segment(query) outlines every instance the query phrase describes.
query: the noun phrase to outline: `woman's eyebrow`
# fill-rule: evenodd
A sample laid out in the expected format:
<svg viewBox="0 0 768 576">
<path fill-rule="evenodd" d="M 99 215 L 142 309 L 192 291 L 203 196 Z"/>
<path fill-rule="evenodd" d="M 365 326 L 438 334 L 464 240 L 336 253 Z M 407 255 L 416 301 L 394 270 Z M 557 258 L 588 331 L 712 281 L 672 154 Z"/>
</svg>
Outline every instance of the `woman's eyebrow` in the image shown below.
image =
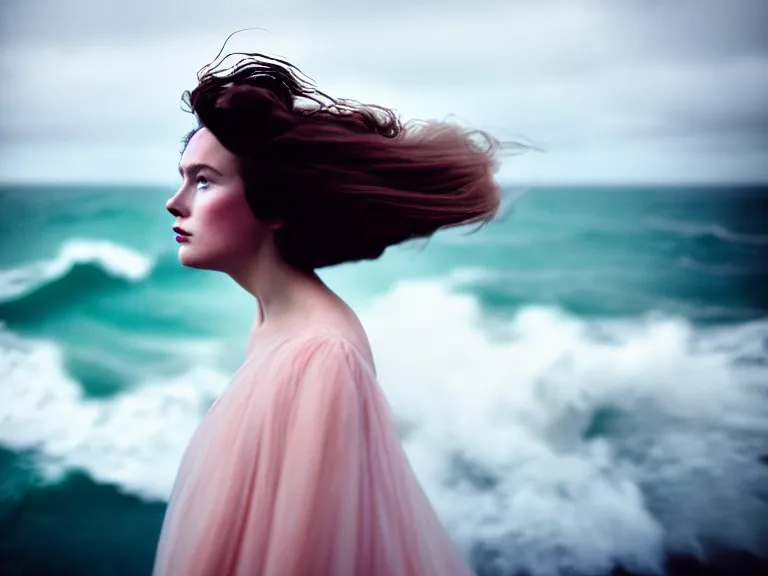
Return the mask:
<svg viewBox="0 0 768 576">
<path fill-rule="evenodd" d="M 219 175 L 219 176 L 223 176 L 223 174 L 211 166 L 203 163 L 193 163 L 186 166 L 179 165 L 178 168 L 180 174 L 183 178 L 185 172 L 190 174 L 195 173 L 203 169 L 209 170 Z"/>
</svg>

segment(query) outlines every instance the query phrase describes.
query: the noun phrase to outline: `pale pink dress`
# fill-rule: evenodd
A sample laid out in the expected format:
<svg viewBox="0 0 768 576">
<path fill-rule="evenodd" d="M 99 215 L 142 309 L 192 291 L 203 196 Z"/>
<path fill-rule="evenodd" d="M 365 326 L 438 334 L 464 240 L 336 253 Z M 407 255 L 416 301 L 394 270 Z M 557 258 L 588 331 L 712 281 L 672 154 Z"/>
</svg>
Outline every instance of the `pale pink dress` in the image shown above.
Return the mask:
<svg viewBox="0 0 768 576">
<path fill-rule="evenodd" d="M 253 351 L 206 415 L 185 452 L 167 510 L 154 567 L 154 576 L 353 576 L 452 576 L 472 573 L 452 543 L 411 470 L 395 428 L 388 404 L 377 382 L 372 363 L 353 343 L 327 328 L 311 328 L 277 337 Z"/>
</svg>

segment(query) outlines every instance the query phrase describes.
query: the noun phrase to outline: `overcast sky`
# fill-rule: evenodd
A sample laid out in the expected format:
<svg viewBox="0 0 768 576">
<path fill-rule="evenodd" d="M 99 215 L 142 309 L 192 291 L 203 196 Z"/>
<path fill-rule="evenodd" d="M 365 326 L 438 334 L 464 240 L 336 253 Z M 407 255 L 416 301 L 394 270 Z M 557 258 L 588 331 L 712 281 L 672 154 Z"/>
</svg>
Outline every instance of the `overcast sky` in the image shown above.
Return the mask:
<svg viewBox="0 0 768 576">
<path fill-rule="evenodd" d="M 490 130 L 503 139 L 521 139 L 546 150 L 507 160 L 499 178 L 527 182 L 768 181 L 768 0 L 747 0 L 387 0 L 375 3 L 363 0 L 134 0 L 114 3 L 101 0 L 1 0 L 0 13 L 0 180 L 177 182 L 179 139 L 194 123 L 179 105 L 182 90 L 194 88 L 197 70 L 215 56 L 229 32 L 252 25 L 270 31 L 240 33 L 230 44 L 231 49 L 268 52 L 289 58 L 329 94 L 393 107 L 405 118 L 443 118 L 453 113 L 469 125 Z"/>
</svg>

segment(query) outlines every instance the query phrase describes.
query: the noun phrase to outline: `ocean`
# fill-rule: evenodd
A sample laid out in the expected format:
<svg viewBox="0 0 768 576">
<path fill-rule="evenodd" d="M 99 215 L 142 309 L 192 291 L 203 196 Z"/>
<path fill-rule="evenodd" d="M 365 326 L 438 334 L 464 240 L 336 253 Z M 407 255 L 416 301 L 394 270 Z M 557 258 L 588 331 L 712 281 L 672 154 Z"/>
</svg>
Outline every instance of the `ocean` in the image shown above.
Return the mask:
<svg viewBox="0 0 768 576">
<path fill-rule="evenodd" d="M 505 217 L 479 230 L 445 230 L 430 239 L 390 248 L 380 260 L 323 270 L 320 275 L 357 310 L 369 334 L 380 376 L 412 465 L 449 532 L 480 575 L 749 574 L 768 569 L 768 189 L 759 187 L 536 187 L 523 190 Z M 0 186 L 0 575 L 146 575 L 150 572 L 166 502 L 183 449 L 198 422 L 243 359 L 247 332 L 256 311 L 253 300 L 224 275 L 181 267 L 165 202 L 174 189 L 160 186 Z"/>
</svg>

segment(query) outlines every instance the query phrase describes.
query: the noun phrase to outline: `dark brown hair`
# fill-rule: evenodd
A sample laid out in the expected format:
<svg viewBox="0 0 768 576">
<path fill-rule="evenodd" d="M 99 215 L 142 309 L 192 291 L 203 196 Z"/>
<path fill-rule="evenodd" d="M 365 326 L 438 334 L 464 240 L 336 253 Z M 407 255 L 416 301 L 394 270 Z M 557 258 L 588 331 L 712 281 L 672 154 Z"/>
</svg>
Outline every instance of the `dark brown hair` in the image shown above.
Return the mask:
<svg viewBox="0 0 768 576">
<path fill-rule="evenodd" d="M 345 262 L 379 258 L 387 247 L 412 238 L 427 237 L 444 227 L 491 221 L 500 206 L 500 189 L 493 177 L 498 165 L 496 156 L 501 144 L 486 133 L 445 122 L 416 122 L 403 124 L 391 109 L 332 98 L 322 93 L 290 63 L 259 54 L 239 52 L 237 64 L 217 70 L 209 64 L 198 73 L 198 86 L 183 94 L 183 100 L 198 120 L 198 127 L 186 137 L 185 146 L 196 130 L 206 126 L 225 147 L 239 158 L 248 203 L 258 220 L 283 222 L 274 237 L 282 257 L 290 264 L 306 271 Z"/>
</svg>

